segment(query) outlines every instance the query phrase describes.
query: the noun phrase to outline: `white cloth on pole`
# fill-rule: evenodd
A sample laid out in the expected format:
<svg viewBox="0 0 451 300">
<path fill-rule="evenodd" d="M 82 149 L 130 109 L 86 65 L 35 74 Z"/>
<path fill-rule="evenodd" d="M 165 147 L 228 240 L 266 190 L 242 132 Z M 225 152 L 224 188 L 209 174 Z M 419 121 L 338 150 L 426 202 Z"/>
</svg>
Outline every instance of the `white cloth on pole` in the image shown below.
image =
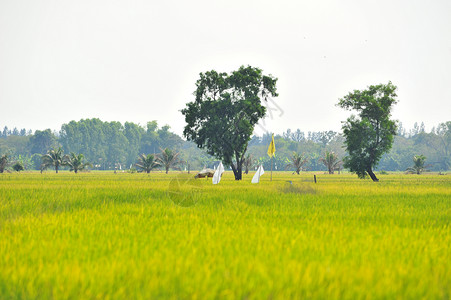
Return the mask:
<svg viewBox="0 0 451 300">
<path fill-rule="evenodd" d="M 260 165 L 253 177 L 251 182 L 254 183 L 259 183 L 260 177 L 261 176 L 264 174 L 264 170 L 262 165 Z"/>
<path fill-rule="evenodd" d="M 222 163 L 221 161 L 213 176 L 212 180 L 213 184 L 218 184 L 220 182 L 221 176 L 224 171 L 224 168 Z"/>
</svg>

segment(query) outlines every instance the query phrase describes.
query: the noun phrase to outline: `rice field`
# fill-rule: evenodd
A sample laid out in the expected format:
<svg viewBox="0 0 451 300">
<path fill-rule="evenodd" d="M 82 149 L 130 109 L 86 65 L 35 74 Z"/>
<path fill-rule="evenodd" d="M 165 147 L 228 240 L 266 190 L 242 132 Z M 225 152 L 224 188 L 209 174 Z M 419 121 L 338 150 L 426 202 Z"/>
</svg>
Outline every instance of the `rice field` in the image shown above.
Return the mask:
<svg viewBox="0 0 451 300">
<path fill-rule="evenodd" d="M 234 182 L 232 172 L 225 172 L 219 185 L 211 185 L 211 179 L 193 180 L 191 175 L 176 172 L 143 174 L 93 172 L 78 174 L 63 172 L 57 174 L 43 173 L 0 174 L 0 299 L 269 299 L 305 298 L 318 299 L 450 299 L 451 292 L 451 175 L 409 175 L 399 174 L 381 175 L 379 184 L 349 174 L 331 175 L 317 173 L 318 183 L 313 183 L 313 172 L 295 176 L 289 172 L 275 172 L 270 182 L 268 171 L 257 186 L 250 183 L 253 174 L 245 175 L 242 182 Z"/>
</svg>

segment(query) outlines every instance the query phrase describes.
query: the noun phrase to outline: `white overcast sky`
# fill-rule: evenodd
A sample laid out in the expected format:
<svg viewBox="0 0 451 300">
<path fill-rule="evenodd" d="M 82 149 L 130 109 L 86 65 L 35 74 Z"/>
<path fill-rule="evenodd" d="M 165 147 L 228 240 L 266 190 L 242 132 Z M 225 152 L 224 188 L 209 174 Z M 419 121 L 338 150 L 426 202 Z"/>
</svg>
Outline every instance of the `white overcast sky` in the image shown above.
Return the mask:
<svg viewBox="0 0 451 300">
<path fill-rule="evenodd" d="M 149 120 L 157 120 L 160 125 L 169 124 L 174 132 L 181 134 L 185 123 L 180 111 L 192 99 L 198 74 L 212 69 L 229 72 L 243 65 L 255 66 L 278 78 L 279 97 L 274 100 L 280 108 L 264 123 L 267 131 L 281 133 L 288 128 L 306 131 L 340 130 L 341 122 L 350 114 L 335 106 L 339 98 L 351 91 L 391 80 L 398 88 L 398 101 L 392 115 L 410 129 L 416 121 L 424 121 L 427 129 L 451 118 L 451 0 L 411 1 L 382 0 L 374 1 L 294 1 L 202 0 L 180 1 L 142 1 L 82 0 L 72 1 L 0 0 L 0 126 L 59 130 L 62 124 L 74 120 L 97 117 L 106 121 L 132 121 L 143 125 Z"/>
</svg>

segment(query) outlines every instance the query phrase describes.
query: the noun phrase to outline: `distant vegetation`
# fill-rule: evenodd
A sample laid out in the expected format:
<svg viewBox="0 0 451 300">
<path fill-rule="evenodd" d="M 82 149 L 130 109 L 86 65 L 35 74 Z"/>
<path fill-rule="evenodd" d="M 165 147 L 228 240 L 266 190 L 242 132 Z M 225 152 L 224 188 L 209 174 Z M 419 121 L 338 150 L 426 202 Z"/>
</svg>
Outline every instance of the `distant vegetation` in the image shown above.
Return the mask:
<svg viewBox="0 0 451 300">
<path fill-rule="evenodd" d="M 142 154 L 159 154 L 161 149 L 167 148 L 179 152 L 180 163 L 177 167 L 182 170 L 198 170 L 204 167 L 213 167 L 218 161 L 191 142 L 187 142 L 171 131 L 169 125 L 159 127 L 156 121 L 149 122 L 144 126 L 129 122 L 122 124 L 118 122 L 104 122 L 98 119 L 83 119 L 64 124 L 59 132 L 53 132 L 49 129 L 37 130 L 33 133 L 29 130 L 10 130 L 6 127 L 1 133 L 0 142 L 0 153 L 3 168 L 11 168 L 15 162 L 20 161 L 25 170 L 40 170 L 42 161 L 40 156 L 46 154 L 51 149 L 61 146 L 65 153 L 83 154 L 86 162 L 92 163 L 92 169 L 105 170 L 128 169 L 138 163 L 138 156 Z M 429 132 L 425 131 L 423 123 L 418 123 L 409 131 L 400 123 L 390 152 L 383 155 L 375 170 L 396 171 L 405 171 L 413 165 L 412 158 L 416 155 L 425 155 L 425 164 L 430 171 L 446 171 L 451 169 L 451 121 L 437 125 Z M 294 152 L 305 155 L 306 161 L 301 170 L 322 171 L 329 172 L 323 160 L 327 152 L 334 152 L 340 162 L 346 154 L 343 137 L 340 133 L 333 131 L 305 132 L 299 129 L 295 130 L 288 129 L 280 135 L 275 134 L 276 152 L 274 170 L 284 170 Z M 266 153 L 272 136 L 268 133 L 261 136 L 252 136 L 248 145 L 247 154 L 253 154 L 248 168 L 253 170 L 257 164 L 263 164 L 265 169 L 270 169 L 270 160 Z"/>
</svg>

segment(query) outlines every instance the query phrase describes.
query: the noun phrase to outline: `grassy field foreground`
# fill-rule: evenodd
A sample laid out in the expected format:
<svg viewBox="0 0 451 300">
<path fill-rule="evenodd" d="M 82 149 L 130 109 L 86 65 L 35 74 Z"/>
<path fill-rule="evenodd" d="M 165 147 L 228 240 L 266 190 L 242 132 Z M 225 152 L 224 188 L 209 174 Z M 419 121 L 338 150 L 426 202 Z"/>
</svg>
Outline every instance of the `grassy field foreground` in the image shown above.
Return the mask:
<svg viewBox="0 0 451 300">
<path fill-rule="evenodd" d="M 0 174 L 0 299 L 59 299 L 196 298 L 200 299 L 225 298 L 265 299 L 270 298 L 328 298 L 339 299 L 362 298 L 405 298 L 450 299 L 451 292 L 451 175 L 381 175 L 381 182 L 375 183 L 348 175 L 319 175 L 317 184 L 312 183 L 312 174 L 275 173 L 272 183 L 267 172 L 259 185 L 250 185 L 251 174 L 245 175 L 243 182 L 234 182 L 232 173 L 226 172 L 219 186 L 212 186 L 211 180 L 193 181 L 178 173 L 127 174 L 97 173 L 71 174 L 71 173 Z"/>
</svg>

